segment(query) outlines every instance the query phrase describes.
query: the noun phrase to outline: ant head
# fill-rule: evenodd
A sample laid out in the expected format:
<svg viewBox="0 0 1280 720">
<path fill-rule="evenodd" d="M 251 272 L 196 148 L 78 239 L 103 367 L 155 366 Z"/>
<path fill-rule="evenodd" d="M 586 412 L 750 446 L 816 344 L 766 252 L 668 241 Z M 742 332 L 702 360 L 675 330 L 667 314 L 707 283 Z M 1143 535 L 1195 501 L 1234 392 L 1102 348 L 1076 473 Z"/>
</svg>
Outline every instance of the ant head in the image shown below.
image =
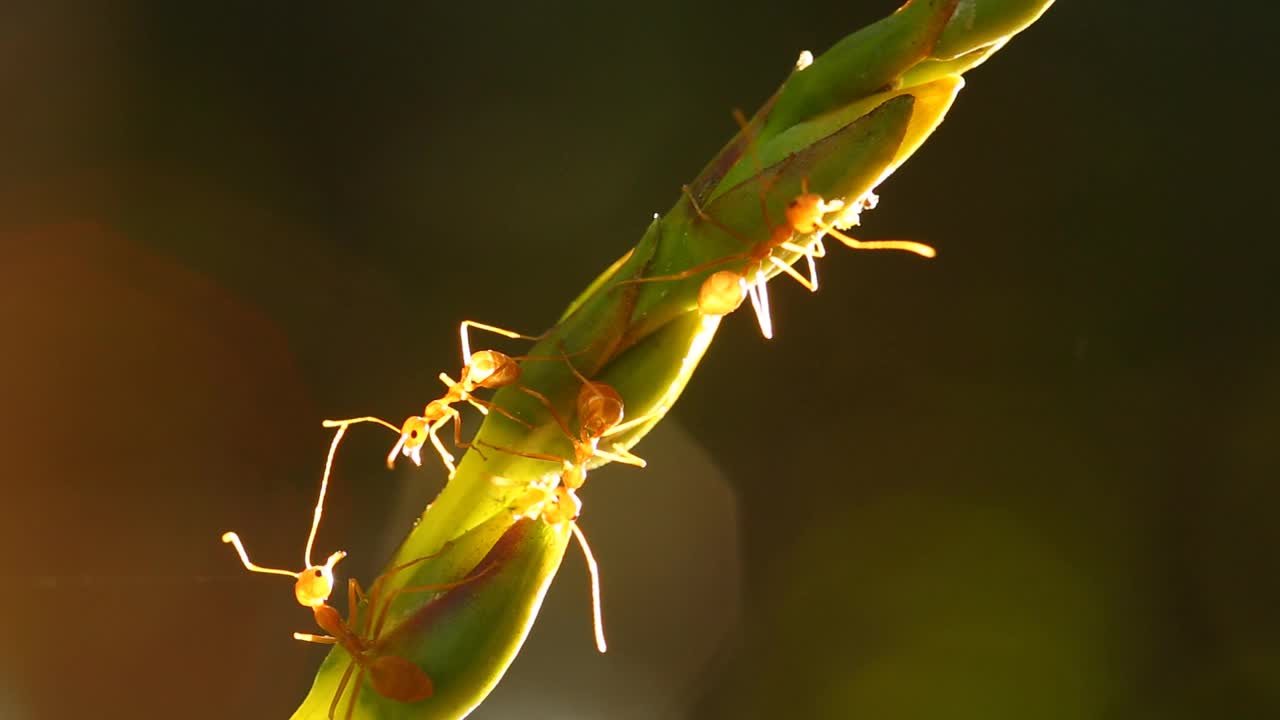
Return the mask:
<svg viewBox="0 0 1280 720">
<path fill-rule="evenodd" d="M 698 306 L 700 312 L 705 315 L 718 316 L 726 315 L 737 309 L 746 297 L 746 290 L 740 275 L 734 271 L 722 270 L 708 276 L 699 289 Z"/>
<path fill-rule="evenodd" d="M 491 388 L 501 387 L 512 383 L 520 376 L 520 367 L 511 357 L 497 351 L 489 350 L 482 350 L 472 354 L 466 370 L 463 374 L 463 382 L 469 382 L 475 386 Z"/>
<path fill-rule="evenodd" d="M 298 601 L 301 605 L 314 608 L 325 604 L 333 591 L 334 583 L 333 568 L 335 564 L 346 556 L 346 552 L 340 551 L 331 555 L 324 565 L 308 567 L 297 575 L 297 580 L 295 586 L 295 594 Z"/>
<path fill-rule="evenodd" d="M 407 418 L 401 429 L 401 435 L 399 446 L 404 455 L 412 458 L 416 464 L 421 465 L 420 456 L 420 451 L 426 440 L 427 436 L 428 422 L 423 416 L 412 416 Z"/>
<path fill-rule="evenodd" d="M 577 398 L 577 405 L 581 430 L 585 437 L 600 438 L 611 428 L 620 423 L 624 416 L 624 405 L 621 397 L 615 389 L 605 383 L 588 381 L 582 385 Z"/>
<path fill-rule="evenodd" d="M 793 199 L 787 206 L 785 212 L 788 226 L 796 232 L 806 234 L 814 232 L 822 219 L 822 210 L 825 205 L 821 196 L 813 193 L 805 193 Z"/>
</svg>

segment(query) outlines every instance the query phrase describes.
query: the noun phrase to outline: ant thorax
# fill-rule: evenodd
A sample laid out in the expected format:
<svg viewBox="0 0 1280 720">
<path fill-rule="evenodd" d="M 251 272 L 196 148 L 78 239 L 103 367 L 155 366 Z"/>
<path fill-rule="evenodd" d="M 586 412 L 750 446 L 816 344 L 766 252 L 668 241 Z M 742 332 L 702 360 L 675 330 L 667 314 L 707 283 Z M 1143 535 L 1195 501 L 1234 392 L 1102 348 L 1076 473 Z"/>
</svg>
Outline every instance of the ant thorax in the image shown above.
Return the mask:
<svg viewBox="0 0 1280 720">
<path fill-rule="evenodd" d="M 326 604 L 322 604 L 313 608 L 315 619 L 318 625 L 328 633 L 336 638 L 348 639 L 352 637 L 341 617 L 336 609 Z"/>
<path fill-rule="evenodd" d="M 425 406 L 422 417 L 425 421 L 430 422 L 446 416 L 448 413 L 451 405 L 452 399 L 449 394 L 445 397 L 432 400 Z"/>
<path fill-rule="evenodd" d="M 790 242 L 794 234 L 793 228 L 788 225 L 778 225 L 771 230 L 770 235 L 770 239 L 768 243 L 759 247 L 758 251 L 763 255 L 772 251 L 772 249 Z"/>
</svg>

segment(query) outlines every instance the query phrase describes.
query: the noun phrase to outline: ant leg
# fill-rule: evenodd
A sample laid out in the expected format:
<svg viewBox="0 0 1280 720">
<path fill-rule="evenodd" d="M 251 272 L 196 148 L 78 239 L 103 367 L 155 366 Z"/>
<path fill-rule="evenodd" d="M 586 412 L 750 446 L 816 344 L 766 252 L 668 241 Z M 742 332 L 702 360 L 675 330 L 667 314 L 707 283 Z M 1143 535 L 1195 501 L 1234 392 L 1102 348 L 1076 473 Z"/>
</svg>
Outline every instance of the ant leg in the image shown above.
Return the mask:
<svg viewBox="0 0 1280 720">
<path fill-rule="evenodd" d="M 307 642 L 330 645 L 339 643 L 336 638 L 329 636 L 324 636 L 307 633 L 302 633 L 297 632 L 293 633 L 294 639 Z"/>
<path fill-rule="evenodd" d="M 703 263 L 677 273 L 667 275 L 628 279 L 619 282 L 618 285 L 674 281 L 688 278 L 733 261 L 744 259 L 749 256 L 745 253 L 739 253 Z"/>
<path fill-rule="evenodd" d="M 511 412 L 492 402 L 473 397 L 469 395 L 466 400 L 487 414 L 488 409 L 496 411 L 501 415 L 529 429 L 534 429 L 531 424 L 516 416 Z"/>
<path fill-rule="evenodd" d="M 352 715 L 356 710 L 356 701 L 360 694 L 360 689 L 365 685 L 365 666 L 361 664 L 360 669 L 356 675 L 356 683 L 352 685 L 351 692 L 351 700 L 347 701 L 347 715 L 346 720 L 351 720 Z M 352 665 L 347 668 L 347 674 L 342 676 L 342 683 L 338 683 L 338 694 L 333 699 L 333 705 L 329 707 L 329 719 L 333 720 L 333 711 L 337 709 L 338 698 L 342 697 L 343 685 L 347 685 L 347 677 L 351 672 L 352 668 L 359 664 L 352 658 Z"/>
<path fill-rule="evenodd" d="M 476 444 L 485 446 L 511 455 L 561 464 L 561 465 L 569 461 L 565 458 L 546 454 L 520 451 L 508 447 L 495 445 L 484 441 L 476 441 Z"/>
<path fill-rule="evenodd" d="M 576 436 L 572 433 L 563 417 L 556 410 L 554 406 L 546 396 L 539 392 L 523 385 L 519 385 L 518 389 L 540 401 L 548 411 L 566 436 L 572 442 L 577 440 Z"/>
<path fill-rule="evenodd" d="M 591 381 L 583 375 L 579 369 L 573 363 L 570 359 L 571 356 L 565 350 L 563 340 L 559 340 L 558 345 L 560 352 L 560 359 L 566 364 L 577 379 L 584 384 L 591 384 Z"/>
<path fill-rule="evenodd" d="M 774 256 L 770 256 L 769 260 L 775 266 L 792 278 L 794 279 L 811 292 L 817 292 L 816 276 L 808 280 L 791 266 Z M 814 267 L 812 257 L 806 255 L 809 259 L 811 272 L 817 273 Z"/>
<path fill-rule="evenodd" d="M 468 328 L 472 327 L 504 336 L 513 339 L 523 339 L 537 342 L 546 336 L 546 332 L 538 336 L 530 336 L 495 326 L 465 319 L 460 325 L 460 330 L 463 366 L 470 362 L 471 355 Z"/>
<path fill-rule="evenodd" d="M 348 615 L 347 624 L 351 631 L 359 636 L 360 630 L 358 626 L 359 620 L 359 606 L 361 601 L 365 599 L 364 594 L 356 578 L 349 578 L 348 585 Z"/>
<path fill-rule="evenodd" d="M 642 468 L 647 467 L 647 462 L 643 459 L 622 448 L 620 444 L 615 444 L 611 450 L 601 450 L 597 448 L 594 453 L 595 456 L 611 462 L 617 462 Z"/>
<path fill-rule="evenodd" d="M 490 409 L 485 403 L 479 401 L 468 393 L 463 399 L 469 404 L 483 415 L 487 416 Z"/>
<path fill-rule="evenodd" d="M 430 593 L 448 591 L 468 584 L 479 579 L 489 572 L 495 566 L 492 562 L 478 572 L 474 572 L 455 582 L 402 587 L 389 592 L 381 601 L 381 612 L 376 615 L 369 638 L 371 646 L 376 647 L 384 625 L 390 613 L 390 609 L 394 602 L 400 595 L 410 593 Z"/>
<path fill-rule="evenodd" d="M 651 411 L 642 415 L 631 418 L 611 428 L 601 436 L 602 439 L 624 433 L 638 426 L 651 421 L 656 417 L 661 417 L 665 410 L 661 411 Z M 618 445 L 614 444 L 614 451 L 619 452 Z M 620 451 L 625 455 L 631 455 L 625 451 Z M 645 461 L 635 458 L 642 463 Z M 643 467 L 643 463 L 639 466 Z"/>
<path fill-rule="evenodd" d="M 572 357 L 584 355 L 590 351 L 590 347 L 584 348 L 578 351 L 568 352 L 564 350 L 562 339 L 557 342 L 561 349 L 559 354 L 547 356 L 523 355 L 515 356 L 511 356 L 511 359 L 519 361 L 557 361 Z"/>
<path fill-rule="evenodd" d="M 430 440 L 440 456 L 448 472 L 449 479 L 452 479 L 456 472 L 456 468 L 453 455 L 446 450 L 437 433 L 440 427 L 441 427 L 452 418 L 456 420 L 459 416 L 458 411 L 450 407 L 445 415 L 428 427 L 427 432 Z"/>
<path fill-rule="evenodd" d="M 751 257 L 749 252 L 743 252 L 712 260 L 687 269 L 681 272 L 667 275 L 641 278 L 634 278 L 622 281 L 618 284 L 626 284 L 667 281 L 673 281 L 688 278 L 727 263 Z M 693 195 L 688 185 L 682 186 L 682 192 L 700 219 L 716 228 L 730 237 L 744 244 L 753 246 L 757 244 L 739 232 L 725 225 L 705 211 Z"/>
<path fill-rule="evenodd" d="M 354 658 L 349 663 L 340 681 L 329 709 L 328 717 L 332 720 L 335 718 L 336 709 L 341 698 L 351 677 L 352 672 L 357 664 Z"/>
<path fill-rule="evenodd" d="M 488 458 L 479 448 L 474 442 L 464 442 L 461 437 L 461 424 L 458 416 L 455 416 L 453 424 L 455 447 L 466 450 L 474 447 L 475 451 L 487 462 Z"/>
<path fill-rule="evenodd" d="M 812 283 L 811 292 L 816 292 L 818 288 L 818 282 L 815 257 L 813 253 L 810 252 L 805 254 L 806 260 L 808 265 L 810 282 Z"/>
<path fill-rule="evenodd" d="M 771 227 L 772 223 L 768 211 L 766 195 L 776 180 L 776 175 L 767 182 L 764 177 L 764 169 L 756 145 L 754 133 L 751 132 L 749 123 L 740 109 L 734 108 L 733 115 L 741 130 L 747 137 L 747 146 L 751 154 L 757 175 L 760 179 L 761 185 L 759 196 L 762 214 L 766 226 Z"/>
<path fill-rule="evenodd" d="M 764 318 L 767 322 L 767 331 L 765 334 L 766 339 L 771 339 L 773 335 L 770 304 L 768 290 L 767 279 L 762 268 L 757 267 L 756 276 L 756 286 L 757 286 Z"/>
<path fill-rule="evenodd" d="M 766 323 L 761 317 L 761 310 L 759 296 L 754 281 L 748 284 L 744 279 L 742 282 L 757 318 L 758 323 L 760 326 L 762 334 L 766 332 Z M 766 334 L 766 338 L 770 337 Z"/>
<path fill-rule="evenodd" d="M 384 585 L 390 578 L 402 571 L 416 565 L 440 556 L 452 545 L 454 541 L 448 541 L 437 552 L 422 556 L 398 565 L 392 566 L 376 579 L 371 586 L 367 597 L 362 595 L 358 582 L 355 586 L 356 592 L 361 595 L 361 599 L 367 601 L 366 606 L 368 610 L 366 620 L 375 614 L 379 606 Z"/>
<path fill-rule="evenodd" d="M 682 192 L 688 200 L 698 216 L 701 220 L 710 224 L 731 237 L 743 243 L 752 245 L 756 244 L 748 238 L 737 231 L 725 225 L 717 219 L 706 212 L 693 196 L 689 186 L 686 185 L 682 187 Z M 768 224 L 767 213 L 765 219 Z"/>
<path fill-rule="evenodd" d="M 792 242 L 787 242 L 779 246 L 783 249 L 804 255 L 807 261 L 809 272 L 809 281 L 810 285 L 806 285 L 812 292 L 816 292 L 818 288 L 818 283 L 815 258 L 820 257 L 817 253 L 818 242 L 807 248 Z M 825 256 L 825 247 L 823 252 Z"/>
<path fill-rule="evenodd" d="M 899 250 L 913 253 L 926 258 L 932 258 L 936 256 L 936 250 L 927 244 L 911 241 L 859 241 L 828 225 L 819 225 L 819 230 L 836 239 L 851 249 L 860 250 Z"/>
<path fill-rule="evenodd" d="M 598 565 L 583 532 L 579 527 L 576 521 L 570 521 L 570 526 L 584 555 L 590 577 L 592 589 L 593 617 L 593 626 L 597 648 L 600 653 L 605 653 L 607 649 L 603 626 L 603 618 Z"/>
<path fill-rule="evenodd" d="M 762 269 L 757 269 L 756 276 L 752 282 L 746 284 L 746 289 L 756 315 L 763 336 L 767 339 L 772 339 L 772 330 L 771 317 L 768 298 L 767 282 Z"/>
</svg>

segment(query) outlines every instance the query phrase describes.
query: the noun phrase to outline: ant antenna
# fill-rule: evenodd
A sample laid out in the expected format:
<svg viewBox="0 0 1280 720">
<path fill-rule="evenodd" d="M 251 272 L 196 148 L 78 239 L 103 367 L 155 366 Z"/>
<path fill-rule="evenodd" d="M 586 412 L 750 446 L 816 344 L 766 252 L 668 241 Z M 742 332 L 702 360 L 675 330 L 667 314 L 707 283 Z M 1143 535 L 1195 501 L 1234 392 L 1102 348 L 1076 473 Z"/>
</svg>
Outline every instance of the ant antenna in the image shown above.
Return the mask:
<svg viewBox="0 0 1280 720">
<path fill-rule="evenodd" d="M 339 427 L 345 428 L 347 426 L 363 422 L 371 422 L 379 424 L 399 434 L 401 429 L 380 418 L 371 416 L 364 416 L 362 417 L 352 418 L 341 420 L 326 420 L 322 421 L 322 426 L 326 428 Z"/>
<path fill-rule="evenodd" d="M 534 336 L 523 335 L 510 330 L 470 320 L 464 320 L 460 325 L 460 334 L 463 364 L 466 365 L 470 363 L 472 354 L 470 348 L 468 327 L 472 327 L 489 331 L 513 339 L 522 339 L 536 341 L 541 339 L 546 335 Z"/>
<path fill-rule="evenodd" d="M 348 426 L 344 423 L 334 423 L 338 428 L 328 454 L 319 495 L 313 516 L 313 521 L 304 553 L 304 569 L 312 569 L 311 556 L 315 537 L 321 517 L 333 460 L 338 446 Z M 298 578 L 301 573 L 281 569 L 261 567 L 251 562 L 237 533 L 229 531 L 222 534 L 221 541 L 233 545 L 246 569 L 253 572 L 282 575 Z M 332 554 L 327 560 L 324 567 L 330 569 L 345 556 L 345 552 L 340 551 Z"/>
<path fill-rule="evenodd" d="M 336 450 L 349 425 L 344 423 L 339 425 L 332 442 L 327 457 L 321 487 L 313 515 L 313 519 L 305 549 L 304 560 L 304 567 L 312 567 L 311 554 L 317 530 L 322 516 L 327 487 Z"/>
<path fill-rule="evenodd" d="M 569 368 L 574 375 L 584 384 L 590 384 L 592 381 L 585 377 L 581 371 L 574 365 L 570 358 L 571 356 L 567 351 L 562 339 L 557 342 L 559 353 L 559 357 Z"/>
<path fill-rule="evenodd" d="M 266 568 L 256 565 L 250 561 L 241 541 L 236 532 L 228 531 L 223 534 L 221 538 L 224 543 L 229 543 L 233 544 L 245 568 L 252 572 L 283 575 L 296 578 L 298 577 L 298 573 L 282 569 Z"/>
<path fill-rule="evenodd" d="M 332 460 L 337 440 L 349 425 L 364 422 L 372 422 L 384 426 L 401 437 L 387 458 L 388 467 L 393 467 L 395 457 L 407 439 L 401 429 L 380 418 L 372 416 L 363 416 L 341 420 L 322 420 L 322 426 L 327 428 L 336 427 L 341 428 L 330 451 L 329 460 Z M 317 523 L 320 510 L 320 506 L 317 506 Z M 326 482 L 328 474 L 328 462 L 326 468 Z M 321 498 L 323 498 L 324 488 L 322 484 Z M 310 547 L 310 541 L 308 547 L 308 558 Z M 313 536 L 315 528 L 313 525 Z"/>
</svg>

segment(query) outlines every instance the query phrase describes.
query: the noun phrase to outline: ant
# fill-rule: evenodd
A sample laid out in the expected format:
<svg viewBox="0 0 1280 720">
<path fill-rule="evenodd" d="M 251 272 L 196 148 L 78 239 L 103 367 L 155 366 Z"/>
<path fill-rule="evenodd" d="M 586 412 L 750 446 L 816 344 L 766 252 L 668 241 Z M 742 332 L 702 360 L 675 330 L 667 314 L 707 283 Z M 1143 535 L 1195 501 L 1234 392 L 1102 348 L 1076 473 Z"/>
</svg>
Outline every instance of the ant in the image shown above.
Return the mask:
<svg viewBox="0 0 1280 720">
<path fill-rule="evenodd" d="M 591 583 L 593 618 L 593 628 L 597 650 L 601 653 L 607 652 L 607 644 L 604 632 L 599 567 L 585 535 L 577 521 L 582 509 L 582 502 L 573 489 L 561 483 L 559 475 L 530 482 L 525 492 L 512 506 L 513 518 L 540 519 L 552 526 L 559 527 L 567 523 L 577 541 L 584 557 Z M 493 483 L 501 485 L 507 482 L 501 478 L 494 478 Z"/>
<path fill-rule="evenodd" d="M 461 415 L 455 404 L 466 401 L 486 416 L 491 408 L 512 420 L 528 427 L 526 423 L 505 410 L 472 394 L 479 389 L 495 389 L 514 384 L 522 372 L 517 360 L 534 358 L 515 358 L 494 350 L 471 352 L 468 328 L 474 327 L 515 339 L 538 340 L 542 336 L 531 336 L 465 319 L 460 326 L 463 365 L 457 382 L 443 371 L 438 377 L 446 387 L 446 394 L 427 403 L 422 414 L 408 417 L 399 428 L 384 420 L 373 416 L 323 421 L 324 427 L 336 427 L 362 422 L 374 422 L 399 434 L 399 439 L 387 456 L 387 467 L 393 469 L 397 454 L 402 454 L 421 467 L 421 450 L 428 438 L 441 458 L 451 480 L 456 472 L 455 457 L 446 450 L 437 433 L 448 422 L 453 421 L 455 446 L 466 449 L 472 445 L 461 440 Z"/>
<path fill-rule="evenodd" d="M 830 235 L 851 249 L 872 250 L 902 250 L 928 258 L 936 257 L 936 252 L 931 246 L 911 241 L 859 241 L 836 229 L 835 224 L 823 221 L 825 214 L 845 210 L 836 223 L 852 225 L 862 209 L 875 206 L 875 197 L 873 193 L 847 207 L 842 200 L 826 201 L 820 194 L 809 192 L 807 177 L 802 182 L 802 193 L 790 201 L 785 210 L 785 221 L 775 225 L 770 218 L 766 196 L 769 186 L 762 186 L 759 196 L 763 218 L 770 229 L 767 239 L 753 242 L 706 212 L 686 184 L 681 190 L 699 218 L 737 240 L 750 246 L 748 250 L 701 264 L 675 274 L 625 280 L 623 284 L 670 281 L 688 278 L 725 263 L 747 260 L 741 271 L 721 270 L 707 277 L 699 288 L 698 310 L 706 315 L 725 315 L 737 309 L 744 299 L 750 299 L 763 336 L 772 340 L 772 324 L 767 285 L 767 270 L 770 265 L 791 277 L 811 292 L 817 292 L 818 284 L 815 260 L 826 256 L 823 236 Z M 804 255 L 808 266 L 807 278 L 774 254 L 777 249 Z M 741 112 L 734 110 L 734 116 L 744 132 L 749 132 L 750 126 Z M 764 172 L 752 139 L 750 144 L 758 176 Z M 807 246 L 796 240 L 806 235 L 811 237 Z"/>
<path fill-rule="evenodd" d="M 308 633 L 293 633 L 295 639 L 313 643 L 341 645 L 350 657 L 330 706 L 329 719 L 333 719 L 342 696 L 354 673 L 354 683 L 345 718 L 350 720 L 367 674 L 372 688 L 381 696 L 400 702 L 411 703 L 427 699 L 434 694 L 434 685 L 429 675 L 416 664 L 402 657 L 383 652 L 388 637 L 383 637 L 383 631 L 392 603 L 402 594 L 425 592 L 439 592 L 462 586 L 478 579 L 494 567 L 490 564 L 456 582 L 402 587 L 383 595 L 384 584 L 395 574 L 412 566 L 439 556 L 442 550 L 393 567 L 375 580 L 366 597 L 355 578 L 350 579 L 348 587 L 349 617 L 344 624 L 333 609 L 329 627 L 321 625 L 331 635 L 319 636 Z M 364 603 L 368 612 L 362 617 L 358 615 L 357 608 Z"/>
<path fill-rule="evenodd" d="M 648 420 L 646 415 L 623 423 L 624 405 L 620 394 L 607 383 L 587 380 L 562 353 L 562 358 L 582 383 L 576 398 L 579 432 L 575 435 L 547 397 L 528 387 L 519 388 L 539 400 L 544 405 L 573 447 L 573 459 L 547 454 L 521 451 L 480 441 L 482 445 L 517 456 L 561 464 L 561 473 L 530 482 L 526 491 L 514 504 L 513 512 L 516 517 L 540 518 L 551 525 L 568 524 L 580 546 L 591 578 L 595 637 L 598 650 L 602 653 L 607 649 L 604 633 L 598 565 L 584 534 L 576 522 L 583 504 L 575 492 L 585 484 L 589 462 L 595 458 L 623 463 L 643 468 L 647 464 L 644 460 L 615 444 L 611 450 L 599 449 L 600 440 Z M 495 484 L 508 484 L 504 479 L 494 478 Z"/>
<path fill-rule="evenodd" d="M 237 533 L 228 531 L 221 536 L 222 541 L 233 545 L 246 569 L 252 572 L 290 576 L 296 579 L 294 591 L 299 605 L 312 609 L 317 625 L 328 634 L 293 633 L 294 638 L 302 641 L 343 646 L 351 658 L 329 712 L 329 718 L 334 717 L 338 700 L 356 666 L 360 668 L 346 717 L 350 719 L 365 673 L 369 674 L 371 686 L 377 693 L 392 700 L 403 702 L 416 702 L 430 697 L 435 690 L 431 679 L 419 666 L 402 657 L 381 653 L 379 638 L 390 602 L 405 592 L 438 592 L 454 588 L 470 582 L 486 572 L 486 568 L 457 582 L 397 589 L 381 599 L 383 582 L 395 573 L 440 554 L 424 556 L 395 567 L 374 581 L 367 598 L 355 577 L 348 580 L 349 617 L 345 622 L 338 611 L 327 602 L 335 586 L 333 567 L 346 556 L 346 551 L 338 551 L 330 555 L 323 565 L 312 565 L 311 554 L 323 507 L 336 450 L 348 426 L 340 424 L 330 447 L 304 555 L 305 568 L 299 572 L 259 566 L 251 562 Z M 358 608 L 361 601 L 367 601 L 372 619 L 367 617 L 362 629 L 359 621 Z M 366 636 L 361 636 L 361 629 L 372 631 Z"/>
<path fill-rule="evenodd" d="M 610 462 L 618 462 L 642 468 L 646 466 L 645 461 L 615 443 L 609 451 L 599 448 L 601 440 L 629 429 L 648 420 L 649 416 L 636 417 L 623 424 L 625 411 L 623 401 L 618 391 L 606 383 L 586 379 L 562 351 L 561 357 L 582 384 L 576 398 L 576 407 L 580 430 L 576 435 L 546 396 L 523 385 L 519 389 L 538 400 L 547 410 L 573 447 L 573 459 L 547 454 L 523 452 L 482 442 L 480 444 L 518 456 L 562 464 L 562 483 L 573 490 L 581 488 L 586 480 L 588 462 L 597 458 Z"/>
</svg>

